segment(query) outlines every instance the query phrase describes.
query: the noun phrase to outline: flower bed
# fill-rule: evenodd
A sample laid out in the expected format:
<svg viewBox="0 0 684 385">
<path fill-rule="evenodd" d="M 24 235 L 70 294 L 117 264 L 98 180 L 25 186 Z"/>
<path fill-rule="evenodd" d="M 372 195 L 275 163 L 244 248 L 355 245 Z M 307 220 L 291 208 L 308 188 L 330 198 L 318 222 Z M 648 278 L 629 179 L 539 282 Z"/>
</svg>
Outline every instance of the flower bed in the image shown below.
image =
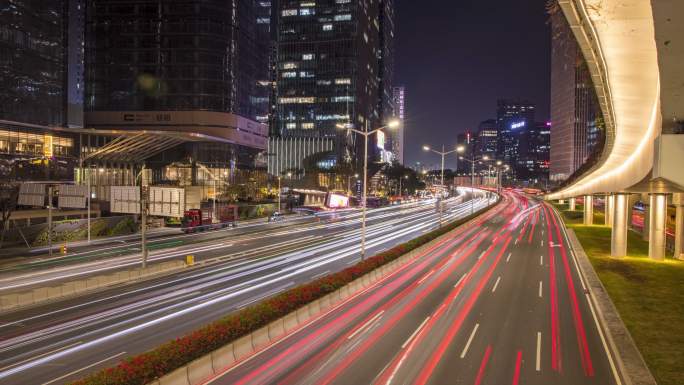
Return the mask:
<svg viewBox="0 0 684 385">
<path fill-rule="evenodd" d="M 452 230 L 487 210 L 485 208 L 468 217 L 448 224 L 438 229 L 359 262 L 353 266 L 283 292 L 211 323 L 187 335 L 168 342 L 152 350 L 124 360 L 116 366 L 105 369 L 73 383 L 75 385 L 144 385 L 186 364 L 259 329 L 307 304 L 325 296 L 385 264 L 386 264 Z"/>
</svg>

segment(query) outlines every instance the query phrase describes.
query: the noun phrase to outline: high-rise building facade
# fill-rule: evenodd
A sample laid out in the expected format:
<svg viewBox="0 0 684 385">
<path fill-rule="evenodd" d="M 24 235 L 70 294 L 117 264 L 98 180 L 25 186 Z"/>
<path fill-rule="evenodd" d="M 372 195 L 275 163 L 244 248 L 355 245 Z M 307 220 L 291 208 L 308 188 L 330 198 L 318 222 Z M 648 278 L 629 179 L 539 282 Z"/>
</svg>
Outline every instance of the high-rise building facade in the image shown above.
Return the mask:
<svg viewBox="0 0 684 385">
<path fill-rule="evenodd" d="M 479 125 L 477 133 L 477 143 L 476 154 L 480 157 L 487 156 L 492 159 L 496 158 L 498 153 L 499 139 L 499 133 L 496 119 L 489 119 L 481 122 Z"/>
<path fill-rule="evenodd" d="M 53 128 L 66 127 L 70 120 L 69 98 L 70 42 L 70 2 L 66 0 L 5 2 L 0 9 L 0 110 L 0 176 L 16 179 L 69 179 L 73 177 L 73 161 L 78 155 L 78 137 Z"/>
<path fill-rule="evenodd" d="M 392 58 L 390 45 L 393 32 L 388 32 L 393 26 L 393 15 L 390 1 L 370 1 L 326 0 L 307 2 L 288 0 L 280 0 L 277 8 L 278 28 L 277 46 L 278 54 L 276 133 L 283 138 L 325 138 L 335 142 L 334 150 L 329 153 L 331 164 L 356 162 L 360 159 L 357 155 L 362 148 L 362 138 L 337 128 L 338 125 L 351 125 L 360 130 L 377 127 L 389 109 L 383 99 L 390 96 L 391 84 Z M 380 150 L 376 143 L 370 143 L 369 148 L 373 157 L 377 160 Z"/>
<path fill-rule="evenodd" d="M 498 159 L 509 165 L 512 169 L 513 177 L 516 173 L 521 151 L 520 146 L 521 136 L 525 135 L 527 130 L 532 129 L 535 123 L 535 110 L 536 106 L 531 102 L 519 100 L 509 100 L 501 99 L 497 101 L 497 114 L 498 142 L 499 146 L 498 153 Z"/>
<path fill-rule="evenodd" d="M 170 131 L 210 138 L 212 145 L 185 145 L 170 154 L 206 163 L 215 163 L 214 167 L 253 168 L 262 157 L 260 153 L 267 149 L 268 126 L 259 122 L 268 121 L 270 83 L 268 68 L 269 30 L 258 22 L 270 16 L 268 7 L 252 0 L 239 0 L 228 2 L 216 0 L 94 0 L 87 3 L 85 65 L 86 71 L 85 122 L 89 128 L 100 129 Z M 197 148 L 212 148 L 211 153 Z M 175 161 L 171 155 L 164 161 Z"/>
<path fill-rule="evenodd" d="M 395 157 L 395 160 L 401 164 L 404 164 L 404 145 L 406 126 L 406 91 L 405 86 L 398 86 L 393 89 L 393 101 L 394 112 L 393 117 L 399 120 L 400 125 L 392 134 L 392 151 Z"/>
<path fill-rule="evenodd" d="M 602 137 L 600 108 L 597 101 L 589 70 L 567 20 L 555 7 L 551 7 L 552 52 L 551 57 L 551 134 L 550 179 L 555 182 L 562 182 L 571 176 L 579 167 L 583 165 L 599 146 Z"/>
</svg>

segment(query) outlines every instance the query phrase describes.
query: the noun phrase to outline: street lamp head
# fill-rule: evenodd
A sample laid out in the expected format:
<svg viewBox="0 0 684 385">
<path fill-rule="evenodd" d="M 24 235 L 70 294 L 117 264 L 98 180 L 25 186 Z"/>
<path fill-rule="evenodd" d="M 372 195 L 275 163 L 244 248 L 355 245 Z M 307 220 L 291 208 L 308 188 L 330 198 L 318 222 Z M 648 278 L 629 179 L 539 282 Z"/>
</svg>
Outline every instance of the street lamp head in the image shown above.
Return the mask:
<svg viewBox="0 0 684 385">
<path fill-rule="evenodd" d="M 424 145 L 423 148 L 424 151 L 430 151 L 430 147 L 426 145 Z"/>
<path fill-rule="evenodd" d="M 356 172 L 354 175 L 355 178 L 358 178 L 359 176 L 358 172 L 357 174 Z"/>
<path fill-rule="evenodd" d="M 489 160 L 489 156 L 485 155 L 482 159 L 486 161 Z"/>
<path fill-rule="evenodd" d="M 338 123 L 334 126 L 339 129 L 349 129 L 353 128 L 353 124 L 349 123 Z"/>
<path fill-rule="evenodd" d="M 387 127 L 392 129 L 394 128 L 398 128 L 400 124 L 400 121 L 396 119 L 393 119 L 387 123 Z"/>
<path fill-rule="evenodd" d="M 460 145 L 456 147 L 456 151 L 459 153 L 463 153 L 465 151 L 465 147 L 462 145 Z"/>
<path fill-rule="evenodd" d="M 287 175 L 288 179 L 290 177 L 292 177 L 292 173 L 290 172 L 288 172 Z"/>
<path fill-rule="evenodd" d="M 500 160 L 495 163 L 500 166 L 501 164 L 502 166 L 502 160 L 501 162 Z"/>
<path fill-rule="evenodd" d="M 459 156 L 458 159 L 460 160 L 464 160 L 464 157 L 463 156 Z"/>
</svg>

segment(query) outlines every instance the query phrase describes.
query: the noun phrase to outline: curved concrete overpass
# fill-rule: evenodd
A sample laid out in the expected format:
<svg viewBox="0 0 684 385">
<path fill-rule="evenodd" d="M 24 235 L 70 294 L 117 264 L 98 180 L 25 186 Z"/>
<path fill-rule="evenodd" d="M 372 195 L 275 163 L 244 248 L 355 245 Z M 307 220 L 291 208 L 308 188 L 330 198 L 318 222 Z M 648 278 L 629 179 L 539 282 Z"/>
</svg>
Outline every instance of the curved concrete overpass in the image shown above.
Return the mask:
<svg viewBox="0 0 684 385">
<path fill-rule="evenodd" d="M 569 185 L 548 195 L 547 199 L 571 199 L 571 209 L 574 205 L 574 197 L 585 196 L 585 224 L 593 224 L 593 195 L 605 194 L 606 224 L 612 227 L 611 254 L 615 257 L 625 256 L 627 251 L 627 229 L 629 225 L 632 200 L 629 193 L 640 193 L 645 209 L 643 234 L 649 241 L 649 255 L 656 260 L 664 258 L 666 246 L 667 203 L 674 203 L 677 207 L 674 254 L 679 258 L 684 258 L 684 169 L 684 134 L 684 110 L 684 71 L 681 65 L 684 60 L 684 0 L 559 0 L 559 4 L 572 29 L 588 65 L 606 124 L 606 142 L 596 164 Z"/>
<path fill-rule="evenodd" d="M 642 0 L 559 0 L 561 7 L 572 28 L 590 69 L 606 124 L 606 145 L 597 164 L 574 183 L 561 190 L 548 195 L 548 199 L 561 199 L 599 193 L 624 191 L 647 177 L 653 167 L 654 151 L 653 141 L 661 132 L 660 80 L 653 13 L 650 2 Z"/>
</svg>

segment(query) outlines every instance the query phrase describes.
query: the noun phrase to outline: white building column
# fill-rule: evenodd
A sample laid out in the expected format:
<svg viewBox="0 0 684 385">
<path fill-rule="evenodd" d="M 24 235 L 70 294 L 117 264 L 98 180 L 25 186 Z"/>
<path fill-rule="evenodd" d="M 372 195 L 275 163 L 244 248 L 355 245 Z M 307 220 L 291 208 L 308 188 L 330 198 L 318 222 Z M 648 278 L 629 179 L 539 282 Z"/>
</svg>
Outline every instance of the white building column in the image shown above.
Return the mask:
<svg viewBox="0 0 684 385">
<path fill-rule="evenodd" d="M 649 258 L 656 260 L 662 260 L 665 258 L 666 246 L 666 230 L 667 208 L 667 194 L 650 194 L 650 212 L 649 235 Z"/>
<path fill-rule="evenodd" d="M 576 207 L 575 204 L 576 204 L 576 200 L 573 196 L 573 198 L 569 198 L 569 210 L 571 211 L 575 211 Z"/>
<path fill-rule="evenodd" d="M 584 225 L 593 225 L 593 196 L 587 194 L 584 198 Z"/>
<path fill-rule="evenodd" d="M 605 225 L 611 227 L 612 227 L 613 210 L 614 200 L 614 195 L 610 194 L 608 194 L 605 198 L 604 205 L 605 221 Z"/>
<path fill-rule="evenodd" d="M 611 257 L 620 258 L 627 256 L 627 246 L 628 226 L 631 208 L 629 202 L 629 195 L 625 194 L 616 194 L 613 199 L 612 210 L 611 253 Z"/>
</svg>

